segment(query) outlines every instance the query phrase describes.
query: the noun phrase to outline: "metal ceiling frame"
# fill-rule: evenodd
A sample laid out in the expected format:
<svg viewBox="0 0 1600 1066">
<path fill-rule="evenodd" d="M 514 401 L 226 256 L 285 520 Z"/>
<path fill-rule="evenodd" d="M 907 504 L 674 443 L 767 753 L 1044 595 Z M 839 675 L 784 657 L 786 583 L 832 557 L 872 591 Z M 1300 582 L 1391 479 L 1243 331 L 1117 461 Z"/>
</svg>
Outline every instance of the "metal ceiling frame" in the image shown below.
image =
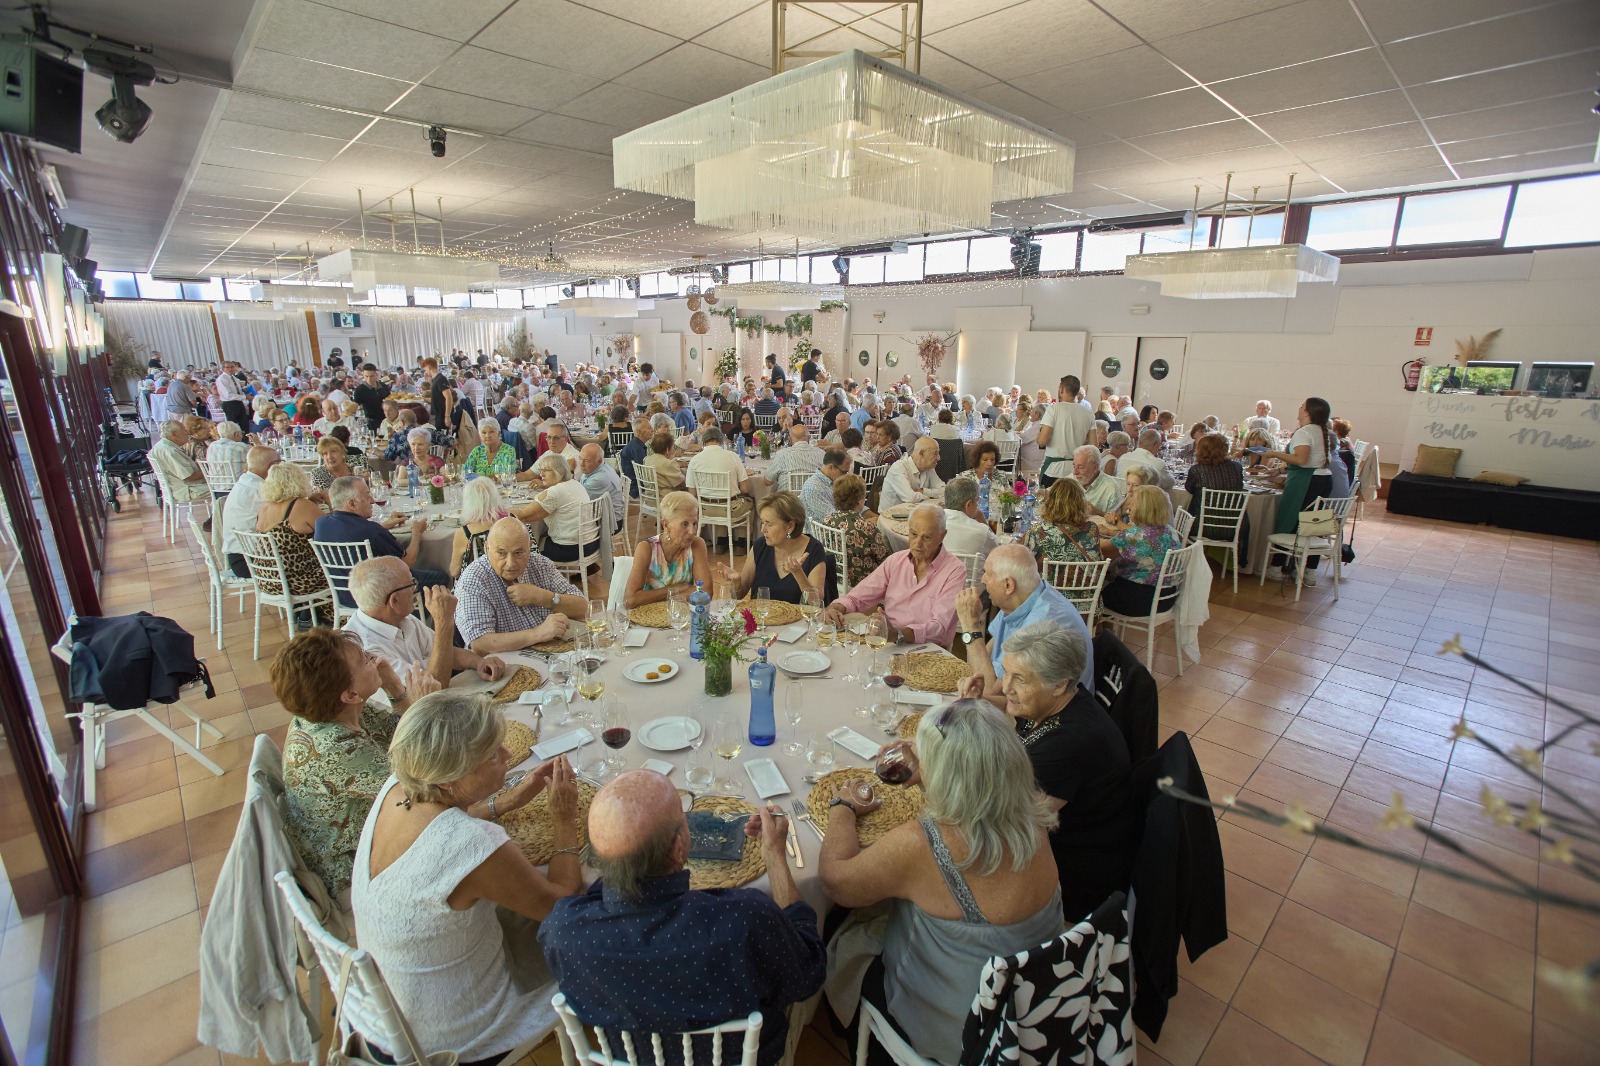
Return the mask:
<svg viewBox="0 0 1600 1066">
<path fill-rule="evenodd" d="M 867 55 L 895 62 L 914 73 L 920 73 L 923 14 L 923 0 L 852 0 L 848 3 L 826 0 L 772 0 L 772 55 L 771 72 L 776 75 L 789 68 L 788 60 L 799 60 L 798 65 L 837 54 L 840 49 L 822 50 L 804 48 L 841 29 L 850 30 L 875 41 L 879 39 L 855 27 L 884 13 L 886 9 L 900 8 L 899 47 L 886 43 L 878 50 L 863 50 Z M 791 7 L 831 23 L 828 29 L 793 43 L 788 40 L 787 15 Z M 846 21 L 818 8 L 844 9 L 842 13 L 855 15 Z M 855 9 L 867 9 L 865 13 L 855 14 Z"/>
</svg>

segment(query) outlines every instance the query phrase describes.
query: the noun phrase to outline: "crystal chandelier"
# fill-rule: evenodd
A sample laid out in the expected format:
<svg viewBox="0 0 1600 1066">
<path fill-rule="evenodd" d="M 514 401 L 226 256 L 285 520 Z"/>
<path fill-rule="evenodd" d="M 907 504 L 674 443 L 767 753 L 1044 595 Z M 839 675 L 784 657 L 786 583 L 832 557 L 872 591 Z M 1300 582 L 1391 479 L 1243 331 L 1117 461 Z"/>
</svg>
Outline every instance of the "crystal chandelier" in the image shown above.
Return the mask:
<svg viewBox="0 0 1600 1066">
<path fill-rule="evenodd" d="M 614 183 L 624 188 L 695 201 L 695 222 L 730 229 L 774 231 L 839 243 L 988 227 L 993 203 L 1070 192 L 1076 151 L 1070 141 L 854 49 L 773 77 L 614 139 Z"/>
<path fill-rule="evenodd" d="M 1310 247 L 1297 244 L 1196 250 L 1128 256 L 1124 272 L 1126 277 L 1160 281 L 1162 295 L 1189 299 L 1272 298 L 1295 297 L 1300 282 L 1332 282 L 1338 279 L 1339 258 Z"/>
</svg>

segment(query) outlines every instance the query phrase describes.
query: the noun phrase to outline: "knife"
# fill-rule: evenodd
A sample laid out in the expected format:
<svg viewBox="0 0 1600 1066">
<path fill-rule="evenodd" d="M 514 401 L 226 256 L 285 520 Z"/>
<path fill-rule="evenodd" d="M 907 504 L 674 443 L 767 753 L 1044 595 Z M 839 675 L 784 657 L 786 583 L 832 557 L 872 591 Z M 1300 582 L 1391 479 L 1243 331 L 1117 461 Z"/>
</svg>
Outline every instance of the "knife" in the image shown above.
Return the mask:
<svg viewBox="0 0 1600 1066">
<path fill-rule="evenodd" d="M 793 855 L 795 860 L 796 868 L 803 869 L 805 865 L 802 848 L 798 840 L 797 832 L 794 828 L 794 821 L 790 820 L 787 824 L 787 832 Z"/>
<path fill-rule="evenodd" d="M 824 831 L 813 820 L 803 803 L 798 800 L 793 800 L 792 807 L 796 819 L 804 822 L 809 825 L 816 834 L 820 842 L 825 841 Z"/>
</svg>

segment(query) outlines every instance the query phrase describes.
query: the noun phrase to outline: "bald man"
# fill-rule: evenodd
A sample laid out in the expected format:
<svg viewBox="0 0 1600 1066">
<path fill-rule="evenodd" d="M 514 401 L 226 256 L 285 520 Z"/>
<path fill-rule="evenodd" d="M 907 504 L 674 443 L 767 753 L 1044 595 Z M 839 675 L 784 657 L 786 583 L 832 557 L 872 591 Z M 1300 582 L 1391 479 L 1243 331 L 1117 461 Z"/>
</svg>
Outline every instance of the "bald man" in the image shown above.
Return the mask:
<svg viewBox="0 0 1600 1066">
<path fill-rule="evenodd" d="M 606 463 L 603 450 L 598 443 L 585 444 L 579 453 L 578 478 L 592 500 L 608 495 L 611 502 L 614 536 L 619 532 L 626 513 L 626 499 L 620 476 L 610 465 Z"/>
<path fill-rule="evenodd" d="M 528 530 L 519 520 L 509 517 L 497 521 L 489 530 L 485 553 L 463 570 L 454 589 L 458 599 L 456 624 L 464 644 L 479 655 L 523 649 L 547 641 L 565 639 L 570 619 L 586 619 L 587 605 L 581 591 L 566 580 L 548 559 L 533 550 Z"/>
<path fill-rule="evenodd" d="M 759 1010 L 763 1017 L 758 1063 L 773 1066 L 781 1060 L 787 1038 L 785 1007 L 814 995 L 825 977 L 826 959 L 815 912 L 797 893 L 785 852 L 786 823 L 780 811 L 769 807 L 745 823 L 744 833 L 759 840 L 770 880 L 770 893 L 751 888 L 695 891 L 689 885 L 690 829 L 674 785 L 654 771 L 638 770 L 619 775 L 596 793 L 588 815 L 588 861 L 601 875 L 586 893 L 561 898 L 539 928 L 539 938 L 547 963 L 576 1014 L 587 1024 L 636 1031 L 680 1032 L 703 1028 Z M 709 1060 L 709 1045 L 696 1044 L 696 1061 Z"/>
<path fill-rule="evenodd" d="M 268 471 L 282 459 L 277 449 L 261 445 L 249 447 L 245 460 L 246 470 L 239 478 L 222 506 L 222 548 L 230 568 L 236 576 L 248 579 L 250 575 L 242 551 L 242 544 L 237 536 L 241 532 L 255 532 L 258 514 L 261 506 L 261 488 Z"/>
<path fill-rule="evenodd" d="M 956 652 L 964 653 L 976 676 L 984 679 L 981 696 L 1004 711 L 1007 701 L 1001 689 L 1003 676 L 1002 647 L 1008 635 L 1038 621 L 1053 621 L 1071 632 L 1084 644 L 1086 659 L 1079 681 L 1090 694 L 1095 690 L 1094 659 L 1091 634 L 1076 607 L 1059 591 L 1044 581 L 1032 552 L 1022 544 L 1009 544 L 996 547 L 986 558 L 980 580 L 998 614 L 985 626 L 985 610 L 977 587 L 963 589 L 955 598 L 959 630 Z"/>
</svg>

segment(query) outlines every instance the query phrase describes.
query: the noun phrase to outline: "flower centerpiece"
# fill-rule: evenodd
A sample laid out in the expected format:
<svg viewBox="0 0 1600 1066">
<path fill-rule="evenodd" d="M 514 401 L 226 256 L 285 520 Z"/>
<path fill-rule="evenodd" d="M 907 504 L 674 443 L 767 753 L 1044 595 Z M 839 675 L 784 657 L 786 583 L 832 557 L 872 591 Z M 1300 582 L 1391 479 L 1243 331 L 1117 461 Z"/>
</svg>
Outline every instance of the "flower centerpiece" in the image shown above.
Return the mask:
<svg viewBox="0 0 1600 1066">
<path fill-rule="evenodd" d="M 444 463 L 441 458 L 435 456 L 429 458 L 427 465 L 432 474 L 428 479 L 428 488 L 430 504 L 444 504 L 444 489 L 446 482 L 443 472 Z"/>
<path fill-rule="evenodd" d="M 1020 504 L 1021 496 L 1017 493 L 1015 485 L 996 483 L 991 486 L 990 499 L 990 506 L 1002 528 L 1006 526 L 1015 514 Z"/>
<path fill-rule="evenodd" d="M 771 458 L 772 443 L 771 436 L 766 430 L 760 430 L 755 433 L 753 439 L 759 449 L 762 460 L 766 460 Z"/>
<path fill-rule="evenodd" d="M 740 654 L 743 647 L 756 637 L 757 625 L 754 615 L 747 607 L 726 613 L 722 618 L 714 620 L 708 617 L 702 632 L 700 644 L 706 669 L 704 685 L 705 694 L 713 696 L 725 696 L 731 691 L 732 677 L 732 665 L 735 660 L 744 661 Z"/>
</svg>

